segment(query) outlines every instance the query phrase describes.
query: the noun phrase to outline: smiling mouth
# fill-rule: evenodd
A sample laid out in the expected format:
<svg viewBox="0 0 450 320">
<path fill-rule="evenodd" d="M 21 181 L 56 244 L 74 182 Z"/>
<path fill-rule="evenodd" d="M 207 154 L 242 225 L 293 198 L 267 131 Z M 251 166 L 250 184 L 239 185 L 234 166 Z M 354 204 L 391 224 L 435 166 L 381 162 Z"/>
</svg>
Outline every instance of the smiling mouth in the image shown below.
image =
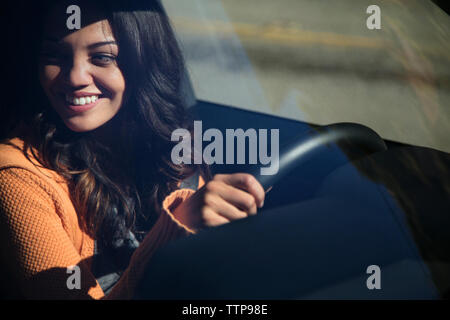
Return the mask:
<svg viewBox="0 0 450 320">
<path fill-rule="evenodd" d="M 82 106 L 90 104 L 95 102 L 99 99 L 105 96 L 103 95 L 88 95 L 76 97 L 72 95 L 65 94 L 65 101 L 71 105 L 78 106 Z"/>
</svg>

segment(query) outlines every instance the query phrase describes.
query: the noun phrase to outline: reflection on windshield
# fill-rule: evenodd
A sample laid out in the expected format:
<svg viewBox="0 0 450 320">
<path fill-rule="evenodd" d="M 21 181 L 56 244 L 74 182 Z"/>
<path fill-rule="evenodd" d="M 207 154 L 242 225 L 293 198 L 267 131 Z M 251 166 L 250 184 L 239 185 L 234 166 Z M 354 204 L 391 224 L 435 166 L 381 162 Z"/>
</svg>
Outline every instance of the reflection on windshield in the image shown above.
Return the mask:
<svg viewBox="0 0 450 320">
<path fill-rule="evenodd" d="M 444 298 L 450 298 L 450 235 L 448 231 L 450 226 L 450 206 L 448 200 L 450 192 L 450 155 L 422 148 L 398 148 L 390 150 L 388 155 L 383 153 L 374 155 L 353 163 L 360 173 L 372 180 L 385 186 L 396 203 L 400 205 L 402 211 L 400 218 L 405 219 L 421 255 L 431 271 L 434 282 Z"/>
<path fill-rule="evenodd" d="M 203 0 L 194 0 L 185 4 L 172 0 L 163 0 L 183 46 L 195 92 L 199 99 L 290 118 L 316 124 L 327 124 L 339 122 L 356 122 L 370 127 L 386 139 L 450 152 L 450 111 L 447 107 L 450 103 L 450 18 L 430 1 L 411 0 L 405 1 L 377 1 L 381 11 L 381 30 L 369 30 L 366 26 L 368 1 L 352 0 L 333 1 Z"/>
</svg>

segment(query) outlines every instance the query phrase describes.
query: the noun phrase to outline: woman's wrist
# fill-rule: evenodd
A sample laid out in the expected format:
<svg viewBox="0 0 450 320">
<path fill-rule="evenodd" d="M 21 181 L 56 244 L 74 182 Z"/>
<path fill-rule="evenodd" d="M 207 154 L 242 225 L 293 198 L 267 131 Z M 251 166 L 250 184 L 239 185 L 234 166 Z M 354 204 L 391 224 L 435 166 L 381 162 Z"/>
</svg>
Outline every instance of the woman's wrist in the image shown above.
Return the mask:
<svg viewBox="0 0 450 320">
<path fill-rule="evenodd" d="M 189 214 L 189 206 L 190 198 L 196 191 L 189 189 L 180 189 L 171 193 L 163 202 L 163 208 L 166 214 L 170 216 L 173 221 L 179 225 L 184 228 L 190 233 L 195 233 L 197 230 Z"/>
</svg>

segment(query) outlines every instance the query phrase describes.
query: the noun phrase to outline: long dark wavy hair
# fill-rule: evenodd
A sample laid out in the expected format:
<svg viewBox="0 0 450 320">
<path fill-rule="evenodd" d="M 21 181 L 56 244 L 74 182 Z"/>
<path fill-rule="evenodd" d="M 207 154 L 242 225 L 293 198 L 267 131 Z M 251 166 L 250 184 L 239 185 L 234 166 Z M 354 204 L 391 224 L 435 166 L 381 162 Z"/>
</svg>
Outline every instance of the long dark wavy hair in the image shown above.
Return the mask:
<svg viewBox="0 0 450 320">
<path fill-rule="evenodd" d="M 107 146 L 92 138 L 91 132 L 80 133 L 72 132 L 66 127 L 53 109 L 38 83 L 37 51 L 40 46 L 43 13 L 54 1 L 39 5 L 30 11 L 30 4 L 16 10 L 22 14 L 31 13 L 26 19 L 22 17 L 23 24 L 15 27 L 21 36 L 14 36 L 10 39 L 16 45 L 9 53 L 11 72 L 16 71 L 14 84 L 8 88 L 10 100 L 3 101 L 6 107 L 3 111 L 2 122 L 3 137 L 21 136 L 30 150 L 36 150 L 35 155 L 42 165 L 57 172 L 68 181 L 72 200 L 86 230 L 107 247 L 124 238 L 129 231 L 146 232 L 158 217 L 163 199 L 176 188 L 180 181 L 199 169 L 207 175 L 203 168 L 173 164 L 170 157 L 171 150 L 175 143 L 171 141 L 171 132 L 178 128 L 189 128 L 188 123 L 192 123 L 187 115 L 181 94 L 180 85 L 185 68 L 181 53 L 167 16 L 158 1 L 147 0 L 144 5 L 139 1 L 122 1 L 125 2 L 101 1 L 103 9 L 119 47 L 118 65 L 124 76 L 126 84 L 126 101 L 116 116 L 121 118 L 117 126 L 117 144 L 122 146 L 123 154 L 115 155 Z"/>
</svg>

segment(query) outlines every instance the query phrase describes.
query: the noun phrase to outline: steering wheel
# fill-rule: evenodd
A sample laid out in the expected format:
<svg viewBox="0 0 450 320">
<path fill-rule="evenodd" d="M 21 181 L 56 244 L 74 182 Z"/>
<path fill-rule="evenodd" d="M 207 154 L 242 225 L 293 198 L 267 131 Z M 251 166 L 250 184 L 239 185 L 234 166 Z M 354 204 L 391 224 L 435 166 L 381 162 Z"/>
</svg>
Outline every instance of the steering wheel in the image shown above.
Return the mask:
<svg viewBox="0 0 450 320">
<path fill-rule="evenodd" d="M 160 251 L 153 259 L 139 288 L 139 299 L 199 299 L 212 298 L 217 299 L 232 298 L 249 299 L 257 297 L 276 299 L 293 297 L 298 294 L 306 294 L 314 288 L 324 284 L 323 278 L 311 277 L 319 261 L 326 263 L 333 257 L 339 257 L 346 253 L 349 257 L 354 254 L 347 250 L 335 251 L 347 245 L 346 238 L 338 235 L 347 230 L 349 214 L 345 223 L 332 223 L 340 217 L 333 210 L 347 210 L 359 219 L 366 219 L 369 215 L 360 215 L 361 206 L 355 202 L 346 203 L 317 199 L 311 202 L 297 203 L 295 207 L 283 206 L 267 214 L 246 219 L 214 229 L 206 230 L 193 237 L 184 238 Z M 324 158 L 324 153 L 330 148 L 344 151 L 346 156 L 334 161 L 335 153 L 325 159 L 331 159 L 332 164 L 327 163 L 324 172 L 333 170 L 350 159 L 355 159 L 387 149 L 385 143 L 373 130 L 361 125 L 349 123 L 339 123 L 312 130 L 311 134 L 302 134 L 280 147 L 279 170 L 276 175 L 260 175 L 260 166 L 256 166 L 247 171 L 255 176 L 266 190 L 297 168 L 304 165 L 308 169 L 308 162 Z M 349 266 L 346 262 L 351 258 L 341 260 L 337 272 L 325 272 L 329 283 L 334 283 L 348 274 L 350 267 L 366 262 L 372 252 L 364 247 L 354 263 Z M 319 231 L 319 222 L 325 216 L 329 218 L 334 231 L 330 237 L 336 241 L 327 243 Z M 318 251 L 314 241 L 320 242 L 321 249 Z M 303 211 L 302 217 L 291 212 Z M 305 283 L 304 287 L 296 288 L 299 282 Z M 322 215 L 315 214 L 323 211 Z"/>
<path fill-rule="evenodd" d="M 313 129 L 311 134 L 303 134 L 294 138 L 284 145 L 280 146 L 279 155 L 279 169 L 277 173 L 273 175 L 261 175 L 261 165 L 253 167 L 249 171 L 261 184 L 266 191 L 294 170 L 308 162 L 313 161 L 333 146 L 338 147 L 344 152 L 350 161 L 376 152 L 385 151 L 387 148 L 382 138 L 373 130 L 363 125 L 352 123 L 337 123 Z M 338 167 L 343 164 L 341 160 L 327 165 L 326 171 L 331 172 Z"/>
</svg>

